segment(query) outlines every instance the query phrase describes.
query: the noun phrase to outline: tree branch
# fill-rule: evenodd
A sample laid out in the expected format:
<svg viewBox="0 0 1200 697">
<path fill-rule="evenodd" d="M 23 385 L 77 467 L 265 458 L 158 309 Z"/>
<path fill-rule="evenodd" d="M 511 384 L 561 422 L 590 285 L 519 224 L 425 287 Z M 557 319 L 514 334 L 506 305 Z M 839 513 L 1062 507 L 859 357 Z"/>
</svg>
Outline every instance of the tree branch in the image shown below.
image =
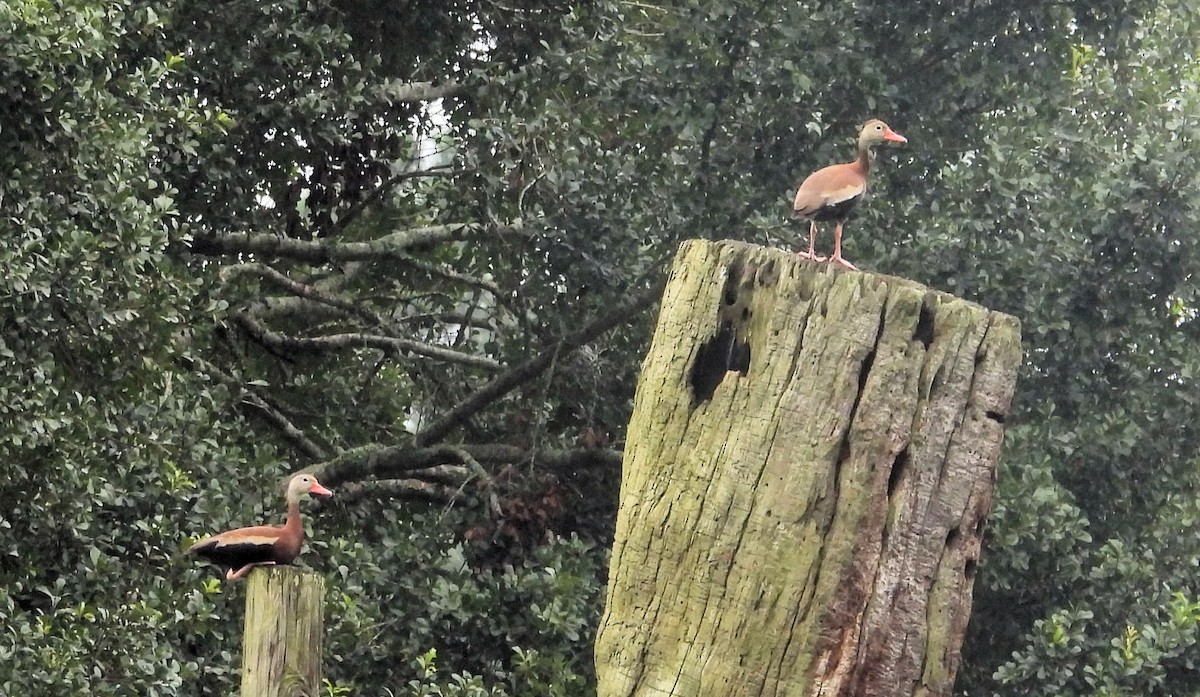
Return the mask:
<svg viewBox="0 0 1200 697">
<path fill-rule="evenodd" d="M 320 461 L 328 458 L 323 449 L 310 439 L 283 414 L 271 406 L 259 395 L 245 386 L 241 381 L 205 360 L 194 356 L 181 359 L 185 366 L 191 369 L 197 369 L 230 388 L 236 397 L 255 409 L 269 423 L 297 450 L 313 460 Z"/>
<path fill-rule="evenodd" d="M 368 445 L 349 450 L 310 469 L 318 478 L 332 486 L 347 482 L 374 479 L 392 479 L 410 475 L 416 471 L 448 464 L 463 465 L 462 450 L 449 446 L 440 446 L 428 448 L 416 448 L 406 445 L 382 447 L 375 445 Z"/>
<path fill-rule="evenodd" d="M 461 486 L 463 482 L 471 478 L 475 474 L 468 466 L 460 465 L 445 464 L 412 471 L 412 479 L 430 483 L 457 486 Z"/>
<path fill-rule="evenodd" d="M 337 491 L 337 503 L 342 504 L 352 503 L 364 498 L 377 498 L 411 500 L 440 504 L 450 503 L 460 495 L 460 487 L 414 479 L 394 479 L 392 480 L 347 483 L 340 486 Z"/>
<path fill-rule="evenodd" d="M 370 321 L 377 322 L 378 318 L 363 310 L 355 303 L 322 290 L 314 286 L 295 281 L 283 273 L 263 263 L 235 264 L 224 268 L 220 272 L 223 281 L 238 275 L 251 274 L 256 275 L 297 296 L 353 314 L 363 316 Z"/>
<path fill-rule="evenodd" d="M 586 469 L 591 467 L 620 468 L 622 459 L 621 451 L 599 448 L 589 448 L 529 451 L 518 447 L 501 444 L 465 445 L 458 446 L 438 445 L 422 448 L 409 445 L 382 446 L 374 445 L 364 446 L 343 452 L 334 458 L 305 470 L 310 471 L 330 486 L 357 481 L 419 477 L 421 472 L 428 473 L 436 479 L 449 471 L 440 468 L 450 465 L 453 469 L 463 465 L 478 473 L 484 473 L 481 463 L 492 465 L 518 464 L 532 460 L 537 465 L 556 470 Z"/>
<path fill-rule="evenodd" d="M 408 352 L 429 358 L 494 371 L 504 368 L 499 362 L 487 357 L 462 352 L 405 338 L 355 332 L 313 337 L 293 337 L 276 332 L 244 313 L 237 313 L 234 318 L 249 334 L 262 343 L 274 348 L 311 353 L 322 352 L 350 348 L 371 348 Z"/>
<path fill-rule="evenodd" d="M 474 223 L 454 223 L 398 231 L 369 242 L 333 242 L 325 240 L 305 240 L 278 236 L 273 234 L 225 233 L 210 233 L 198 235 L 193 239 L 190 248 L 193 253 L 211 256 L 253 254 L 268 257 L 288 258 L 317 264 L 324 263 L 388 259 L 407 260 L 406 250 L 419 245 L 462 240 L 492 227 Z M 521 228 L 520 220 L 501 227 L 501 232 L 515 231 Z"/>
<path fill-rule="evenodd" d="M 347 312 L 306 298 L 287 296 L 269 296 L 257 301 L 251 302 L 243 308 L 242 313 L 261 321 L 265 321 L 285 317 L 302 316 L 305 321 L 311 323 L 348 318 Z"/>
<path fill-rule="evenodd" d="M 535 356 L 497 376 L 462 401 L 439 419 L 418 433 L 414 439 L 416 445 L 423 446 L 442 438 L 457 426 L 490 404 L 544 371 L 551 365 L 557 356 L 563 356 L 594 340 L 607 331 L 628 320 L 660 297 L 665 279 L 652 284 L 610 313 L 598 318 L 577 332 L 549 345 Z"/>
<path fill-rule="evenodd" d="M 444 278 L 453 282 L 475 287 L 492 292 L 498 299 L 504 296 L 497 285 L 493 282 L 477 278 L 445 268 L 440 265 L 427 262 L 406 255 L 400 260 L 404 264 L 438 277 Z"/>
<path fill-rule="evenodd" d="M 262 321 L 264 312 L 288 314 L 303 314 L 311 318 L 315 313 L 321 317 L 331 314 L 323 309 L 332 308 L 339 310 L 334 316 L 357 316 L 372 326 L 379 327 L 389 337 L 401 337 L 395 325 L 417 318 L 431 318 L 446 323 L 464 323 L 466 318 L 449 313 L 430 313 L 423 315 L 405 316 L 389 319 L 364 307 L 359 303 L 334 294 L 316 286 L 295 281 L 283 273 L 266 264 L 256 263 L 230 265 L 220 271 L 223 280 L 227 281 L 232 277 L 240 275 L 256 275 L 294 294 L 294 298 L 269 297 L 245 307 L 244 313 Z"/>
<path fill-rule="evenodd" d="M 449 82 L 438 84 L 431 82 L 406 82 L 399 80 L 387 80 L 375 90 L 378 95 L 393 103 L 401 103 L 422 102 L 457 96 L 464 94 L 468 91 L 465 85 L 455 82 Z"/>
<path fill-rule="evenodd" d="M 462 445 L 462 447 L 481 463 L 491 465 L 515 464 L 531 461 L 534 466 L 556 471 L 575 471 L 592 468 L 620 469 L 623 457 L 623 451 L 605 448 L 543 449 L 529 451 L 519 447 L 503 444 Z"/>
<path fill-rule="evenodd" d="M 457 324 L 462 325 L 478 323 L 477 326 L 493 331 L 497 331 L 496 320 L 495 316 L 476 307 L 467 312 L 434 312 L 397 316 L 394 321 L 398 324 L 405 324 L 425 322 L 430 321 L 445 324 Z"/>
</svg>

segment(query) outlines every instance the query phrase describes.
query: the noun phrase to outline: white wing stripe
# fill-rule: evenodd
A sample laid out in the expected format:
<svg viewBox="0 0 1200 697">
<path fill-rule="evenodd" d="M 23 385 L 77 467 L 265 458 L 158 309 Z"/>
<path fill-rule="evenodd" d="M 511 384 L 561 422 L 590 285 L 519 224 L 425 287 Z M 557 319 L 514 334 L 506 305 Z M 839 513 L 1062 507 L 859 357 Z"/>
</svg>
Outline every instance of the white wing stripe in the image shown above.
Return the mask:
<svg viewBox="0 0 1200 697">
<path fill-rule="evenodd" d="M 277 537 L 253 535 L 254 536 L 241 536 L 231 539 L 217 540 L 215 547 L 221 547 L 248 544 L 251 545 L 272 545 L 277 541 Z"/>
</svg>

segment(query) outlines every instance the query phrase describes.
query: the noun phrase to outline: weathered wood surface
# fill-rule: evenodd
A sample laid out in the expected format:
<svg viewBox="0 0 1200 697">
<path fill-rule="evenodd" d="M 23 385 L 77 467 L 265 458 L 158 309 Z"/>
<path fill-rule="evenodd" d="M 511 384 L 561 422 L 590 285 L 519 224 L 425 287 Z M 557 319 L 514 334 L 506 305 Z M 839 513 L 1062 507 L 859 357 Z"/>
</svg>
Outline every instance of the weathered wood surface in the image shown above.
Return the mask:
<svg viewBox="0 0 1200 697">
<path fill-rule="evenodd" d="M 257 568 L 250 573 L 248 581 L 244 630 L 241 697 L 312 697 L 321 694 L 321 671 L 320 666 L 322 646 L 324 579 L 315 573 L 287 566 Z"/>
<path fill-rule="evenodd" d="M 902 279 L 830 268 L 785 252 L 732 242 L 691 241 L 682 246 L 671 271 L 651 348 L 644 362 L 626 444 L 621 499 L 605 610 L 595 648 L 600 697 L 938 696 L 951 694 L 1002 438 L 1021 354 L 1017 320 Z"/>
</svg>

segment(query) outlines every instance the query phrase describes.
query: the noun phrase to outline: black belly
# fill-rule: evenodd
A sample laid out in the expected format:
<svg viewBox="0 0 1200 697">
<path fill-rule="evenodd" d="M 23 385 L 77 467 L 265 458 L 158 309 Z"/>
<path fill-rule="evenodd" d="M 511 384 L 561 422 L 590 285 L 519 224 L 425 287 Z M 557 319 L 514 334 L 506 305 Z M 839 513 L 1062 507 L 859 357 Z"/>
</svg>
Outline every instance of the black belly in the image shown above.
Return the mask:
<svg viewBox="0 0 1200 697">
<path fill-rule="evenodd" d="M 799 213 L 803 217 L 817 222 L 836 221 L 844 221 L 858 204 L 862 197 L 859 195 L 834 204 L 823 206 L 809 213 Z"/>
<path fill-rule="evenodd" d="M 290 563 L 291 559 L 284 560 L 274 544 L 248 543 L 235 543 L 194 550 L 196 555 L 227 568 L 237 569 L 252 563 L 260 563 L 272 561 L 278 563 Z"/>
</svg>

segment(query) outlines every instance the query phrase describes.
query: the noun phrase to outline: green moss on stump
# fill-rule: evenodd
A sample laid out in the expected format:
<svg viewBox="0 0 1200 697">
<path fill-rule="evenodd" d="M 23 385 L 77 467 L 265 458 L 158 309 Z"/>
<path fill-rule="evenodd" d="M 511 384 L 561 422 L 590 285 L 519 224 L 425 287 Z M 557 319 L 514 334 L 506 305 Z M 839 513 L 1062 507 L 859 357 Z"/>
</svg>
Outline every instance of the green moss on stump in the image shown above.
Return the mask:
<svg viewBox="0 0 1200 697">
<path fill-rule="evenodd" d="M 740 243 L 693 241 L 683 244 L 671 271 L 652 345 L 643 364 L 626 446 L 620 509 L 605 612 L 596 646 L 600 697 L 834 695 L 893 695 L 949 695 L 970 604 L 970 590 L 1002 435 L 1021 354 L 1017 320 L 903 279 L 831 269 L 784 252 Z"/>
</svg>

